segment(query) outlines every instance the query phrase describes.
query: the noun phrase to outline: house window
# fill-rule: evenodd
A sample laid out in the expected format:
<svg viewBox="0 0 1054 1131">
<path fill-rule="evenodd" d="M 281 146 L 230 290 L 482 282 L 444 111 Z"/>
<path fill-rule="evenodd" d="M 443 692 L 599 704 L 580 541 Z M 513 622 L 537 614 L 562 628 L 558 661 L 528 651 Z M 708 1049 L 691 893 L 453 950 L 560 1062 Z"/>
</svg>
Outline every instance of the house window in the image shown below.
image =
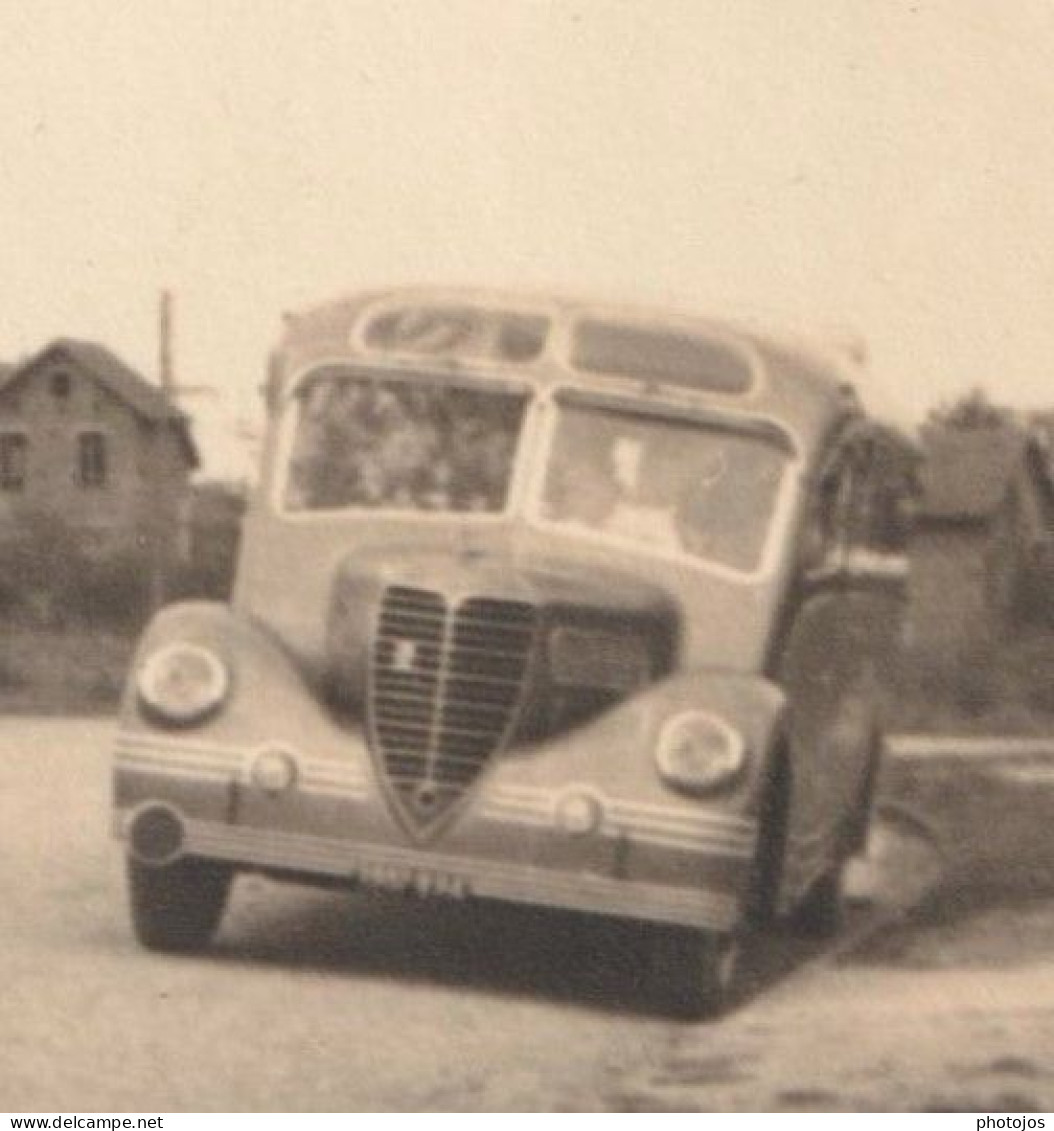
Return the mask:
<svg viewBox="0 0 1054 1131">
<path fill-rule="evenodd" d="M 26 435 L 19 433 L 0 433 L 0 491 L 23 491 L 25 486 L 28 441 Z"/>
<path fill-rule="evenodd" d="M 87 488 L 99 488 L 105 486 L 108 476 L 106 437 L 100 432 L 84 432 L 78 438 L 78 475 L 80 486 Z"/>
<path fill-rule="evenodd" d="M 52 374 L 51 381 L 51 391 L 54 398 L 58 400 L 65 400 L 69 398 L 71 387 L 71 381 L 69 373 L 65 371 L 57 371 Z"/>
</svg>

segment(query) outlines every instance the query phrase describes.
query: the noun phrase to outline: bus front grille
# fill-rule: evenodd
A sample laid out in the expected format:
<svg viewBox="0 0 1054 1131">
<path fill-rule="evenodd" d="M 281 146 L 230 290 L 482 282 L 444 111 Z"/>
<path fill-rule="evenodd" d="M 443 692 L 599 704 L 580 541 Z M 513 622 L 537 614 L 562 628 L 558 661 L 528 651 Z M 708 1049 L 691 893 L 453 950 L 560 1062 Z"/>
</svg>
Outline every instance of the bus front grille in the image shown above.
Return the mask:
<svg viewBox="0 0 1054 1131">
<path fill-rule="evenodd" d="M 398 816 L 416 833 L 429 832 L 463 797 L 492 758 L 504 747 L 516 727 L 534 646 L 537 617 L 535 607 L 526 602 L 473 595 L 452 600 L 435 591 L 393 585 L 384 594 L 371 659 L 368 723 L 373 756 Z"/>
</svg>

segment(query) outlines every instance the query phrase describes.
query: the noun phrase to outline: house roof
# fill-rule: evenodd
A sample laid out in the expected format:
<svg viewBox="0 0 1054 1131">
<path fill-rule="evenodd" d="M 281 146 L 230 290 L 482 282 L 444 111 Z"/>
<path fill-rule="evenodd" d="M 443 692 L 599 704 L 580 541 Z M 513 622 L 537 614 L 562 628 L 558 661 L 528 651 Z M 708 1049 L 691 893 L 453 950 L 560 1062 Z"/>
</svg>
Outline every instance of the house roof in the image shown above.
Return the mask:
<svg viewBox="0 0 1054 1131">
<path fill-rule="evenodd" d="M 157 425 L 168 425 L 176 431 L 189 466 L 197 468 L 199 461 L 196 446 L 191 435 L 189 418 L 170 401 L 162 389 L 150 383 L 106 347 L 98 343 L 61 337 L 25 361 L 4 371 L 0 368 L 0 389 L 11 385 L 45 360 L 59 353 L 85 371 L 144 420 Z"/>
<path fill-rule="evenodd" d="M 1029 441 L 1027 435 L 1017 427 L 952 428 L 936 427 L 924 429 L 921 437 L 924 460 L 919 476 L 920 494 L 918 513 L 923 517 L 952 520 L 982 520 L 994 514 L 1006 496 L 1012 479 L 1024 460 Z"/>
</svg>

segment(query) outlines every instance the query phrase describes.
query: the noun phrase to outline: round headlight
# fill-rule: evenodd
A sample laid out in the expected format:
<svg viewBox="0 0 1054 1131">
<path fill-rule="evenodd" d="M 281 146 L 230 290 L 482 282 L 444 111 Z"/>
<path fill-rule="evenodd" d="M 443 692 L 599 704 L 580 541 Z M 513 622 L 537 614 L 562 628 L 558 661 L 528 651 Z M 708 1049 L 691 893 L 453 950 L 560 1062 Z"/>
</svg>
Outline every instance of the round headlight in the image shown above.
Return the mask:
<svg viewBox="0 0 1054 1131">
<path fill-rule="evenodd" d="M 137 687 L 141 700 L 148 708 L 169 722 L 187 724 L 199 720 L 220 704 L 226 696 L 229 684 L 229 676 L 226 666 L 212 651 L 198 645 L 179 643 L 165 646 L 148 656 L 138 672 Z"/>
<path fill-rule="evenodd" d="M 698 711 L 690 711 L 675 716 L 666 723 L 661 732 L 655 754 L 657 766 L 662 779 L 673 787 L 689 793 L 706 792 L 725 784 L 737 775 L 745 762 L 745 747 L 742 735 L 717 716 Z"/>
</svg>

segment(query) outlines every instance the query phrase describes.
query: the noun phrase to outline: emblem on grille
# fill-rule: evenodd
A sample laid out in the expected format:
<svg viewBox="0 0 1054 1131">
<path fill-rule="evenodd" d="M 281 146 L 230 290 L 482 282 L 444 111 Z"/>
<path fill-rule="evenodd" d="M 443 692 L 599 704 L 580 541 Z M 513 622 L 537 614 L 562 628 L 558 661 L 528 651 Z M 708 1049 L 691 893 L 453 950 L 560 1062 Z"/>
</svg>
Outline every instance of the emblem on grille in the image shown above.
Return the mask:
<svg viewBox="0 0 1054 1131">
<path fill-rule="evenodd" d="M 490 761 L 510 739 L 518 719 L 534 643 L 537 610 L 527 602 L 468 596 L 452 602 L 436 591 L 393 586 L 385 592 L 371 654 L 368 724 L 371 752 L 394 814 L 414 836 L 432 835 L 455 810 Z"/>
<path fill-rule="evenodd" d="M 393 641 L 391 665 L 392 670 L 400 672 L 413 672 L 417 658 L 417 644 L 412 640 L 404 639 Z"/>
</svg>

